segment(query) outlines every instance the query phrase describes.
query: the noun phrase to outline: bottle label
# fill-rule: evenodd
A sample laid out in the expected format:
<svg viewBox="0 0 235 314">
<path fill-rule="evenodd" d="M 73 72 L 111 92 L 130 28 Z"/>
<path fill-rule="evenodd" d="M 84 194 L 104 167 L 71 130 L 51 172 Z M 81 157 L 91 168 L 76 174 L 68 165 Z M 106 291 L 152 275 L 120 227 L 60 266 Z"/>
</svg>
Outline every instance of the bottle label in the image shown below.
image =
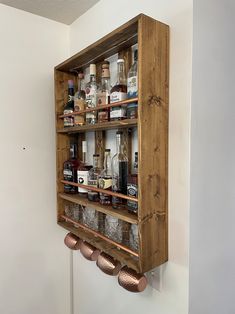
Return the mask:
<svg viewBox="0 0 235 314">
<path fill-rule="evenodd" d="M 86 91 L 86 99 L 87 107 L 90 108 L 96 107 L 96 89 L 94 88 L 88 88 L 87 86 Z"/>
<path fill-rule="evenodd" d="M 73 127 L 74 123 L 74 119 L 71 115 L 71 117 L 67 116 L 69 117 L 64 117 L 64 127 Z M 69 109 L 71 110 L 64 110 L 63 114 L 64 113 L 65 114 L 69 114 L 73 113 L 73 110 Z"/>
<path fill-rule="evenodd" d="M 126 107 L 118 107 L 114 108 L 111 108 L 110 117 L 110 119 L 117 118 L 125 118 L 126 116 Z"/>
<path fill-rule="evenodd" d="M 68 169 L 64 169 L 63 172 L 63 176 L 65 181 L 74 182 L 74 175 L 72 170 Z M 76 191 L 76 187 L 66 184 L 65 183 L 64 188 L 65 193 L 77 192 Z"/>
<path fill-rule="evenodd" d="M 102 92 L 98 93 L 97 105 L 100 106 L 105 105 L 109 103 L 109 96 L 108 92 Z"/>
<path fill-rule="evenodd" d="M 137 97 L 138 91 L 138 83 L 137 76 L 133 76 L 129 78 L 128 77 L 127 84 L 128 98 L 132 98 Z"/>
<path fill-rule="evenodd" d="M 112 179 L 106 179 L 100 178 L 99 181 L 99 188 L 104 189 L 109 189 L 112 185 Z"/>
<path fill-rule="evenodd" d="M 97 180 L 93 180 L 89 179 L 88 184 L 89 185 L 94 186 L 92 187 L 97 187 L 98 181 Z"/>
<path fill-rule="evenodd" d="M 75 102 L 74 111 L 77 112 L 85 109 L 85 100 L 83 99 L 75 99 Z M 84 114 L 80 115 L 75 115 L 74 118 L 74 125 L 83 125 L 84 123 Z"/>
<path fill-rule="evenodd" d="M 88 172 L 87 170 L 83 171 L 84 170 L 78 170 L 77 173 L 78 183 L 81 184 L 87 185 L 88 183 Z M 87 193 L 87 190 L 80 187 L 78 187 L 78 192 L 83 193 Z"/>
<path fill-rule="evenodd" d="M 116 91 L 112 93 L 111 92 L 110 99 L 110 103 L 112 103 L 122 101 L 127 99 L 127 93 L 122 92 L 118 92 Z"/>
<path fill-rule="evenodd" d="M 104 111 L 106 110 L 98 112 L 98 121 L 101 122 L 105 122 L 109 120 L 109 115 L 108 111 Z"/>
<path fill-rule="evenodd" d="M 138 186 L 135 184 L 128 183 L 127 188 L 127 195 L 129 196 L 136 197 L 137 199 L 138 193 Z M 138 203 L 130 200 L 128 200 L 127 203 L 128 209 L 134 212 L 137 212 L 138 208 Z"/>
</svg>

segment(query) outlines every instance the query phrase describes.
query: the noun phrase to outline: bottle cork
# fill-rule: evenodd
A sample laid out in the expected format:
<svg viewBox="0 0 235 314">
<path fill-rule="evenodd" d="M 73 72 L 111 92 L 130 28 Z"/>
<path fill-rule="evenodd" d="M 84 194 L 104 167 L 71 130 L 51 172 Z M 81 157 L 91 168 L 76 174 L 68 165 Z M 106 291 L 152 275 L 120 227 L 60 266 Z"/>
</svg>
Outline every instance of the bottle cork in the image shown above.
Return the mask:
<svg viewBox="0 0 235 314">
<path fill-rule="evenodd" d="M 90 75 L 96 75 L 96 64 L 90 64 Z"/>
</svg>

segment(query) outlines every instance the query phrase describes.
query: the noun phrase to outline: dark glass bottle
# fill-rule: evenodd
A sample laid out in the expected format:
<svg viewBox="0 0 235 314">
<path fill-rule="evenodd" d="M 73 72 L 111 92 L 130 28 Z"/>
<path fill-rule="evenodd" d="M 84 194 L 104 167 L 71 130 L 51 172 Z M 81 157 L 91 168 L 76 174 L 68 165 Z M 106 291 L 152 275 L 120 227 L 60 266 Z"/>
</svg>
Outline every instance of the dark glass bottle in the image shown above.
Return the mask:
<svg viewBox="0 0 235 314">
<path fill-rule="evenodd" d="M 123 132 L 119 130 L 116 134 L 117 152 L 113 157 L 112 160 L 112 189 L 113 191 L 118 193 L 127 194 L 127 189 L 128 167 L 128 159 L 123 150 L 123 138 L 122 140 Z M 117 209 L 121 209 L 125 207 L 126 204 L 126 200 L 118 197 L 113 196 L 112 199 L 112 204 L 113 208 Z"/>
<path fill-rule="evenodd" d="M 93 157 L 93 167 L 89 170 L 88 175 L 88 185 L 95 187 L 98 187 L 98 178 L 100 174 L 101 170 L 99 166 L 100 163 L 99 160 L 100 157 L 99 154 L 94 154 Z M 88 189 L 88 199 L 91 201 L 98 202 L 99 200 L 99 193 L 94 191 L 89 191 Z"/>
<path fill-rule="evenodd" d="M 64 108 L 63 114 L 69 114 L 74 112 L 74 84 L 73 80 L 68 80 L 68 101 Z M 69 117 L 64 117 L 64 127 L 73 127 L 74 125 L 74 118 L 71 116 L 67 116 Z"/>
<path fill-rule="evenodd" d="M 137 199 L 138 195 L 138 152 L 135 152 L 135 159 L 134 163 L 133 172 L 128 178 L 127 191 L 127 195 L 129 196 L 136 197 Z M 127 203 L 128 211 L 133 213 L 137 214 L 138 208 L 138 203 L 131 200 L 128 200 Z"/>
<path fill-rule="evenodd" d="M 124 60 L 122 59 L 118 59 L 117 63 L 118 67 L 118 73 L 117 82 L 115 86 L 113 86 L 110 92 L 110 103 L 113 103 L 121 101 L 127 99 L 127 84 L 125 71 Z M 111 107 L 110 112 L 110 120 L 112 121 L 125 119 L 126 117 L 126 106 L 119 106 L 115 107 Z"/>
<path fill-rule="evenodd" d="M 99 188 L 106 190 L 112 190 L 112 175 L 111 164 L 110 149 L 105 149 L 104 163 L 104 167 L 99 177 Z M 100 193 L 100 203 L 103 205 L 111 205 L 112 198 L 111 195 L 106 194 L 104 193 Z"/>
<path fill-rule="evenodd" d="M 87 144 L 87 142 L 85 141 L 82 142 L 82 147 L 83 159 L 80 163 L 78 167 L 77 174 L 77 182 L 81 184 L 88 185 L 88 171 L 89 171 L 91 167 L 89 166 L 87 166 L 86 162 Z M 87 195 L 87 190 L 81 187 L 78 187 L 78 192 L 83 195 Z"/>
<path fill-rule="evenodd" d="M 72 182 L 77 182 L 77 171 L 79 163 L 77 159 L 77 145 L 75 144 L 70 144 L 70 158 L 66 161 L 64 162 L 63 167 L 63 174 L 64 180 Z M 64 192 L 67 193 L 73 194 L 77 193 L 77 187 L 69 185 L 70 184 L 65 184 L 64 187 Z"/>
</svg>

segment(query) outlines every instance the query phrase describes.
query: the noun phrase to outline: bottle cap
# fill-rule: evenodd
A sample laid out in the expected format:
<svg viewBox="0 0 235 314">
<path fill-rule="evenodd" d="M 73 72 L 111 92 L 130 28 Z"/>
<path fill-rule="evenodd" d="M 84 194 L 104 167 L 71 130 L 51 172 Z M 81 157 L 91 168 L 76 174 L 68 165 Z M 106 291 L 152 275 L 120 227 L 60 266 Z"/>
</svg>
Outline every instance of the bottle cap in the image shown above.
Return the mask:
<svg viewBox="0 0 235 314">
<path fill-rule="evenodd" d="M 102 69 L 109 69 L 110 62 L 108 61 L 104 61 L 102 64 Z"/>
<path fill-rule="evenodd" d="M 118 58 L 117 63 L 122 63 L 123 62 L 124 64 L 124 59 L 119 59 Z"/>
<path fill-rule="evenodd" d="M 79 80 L 80 79 L 84 79 L 84 73 L 83 72 L 79 72 L 78 75 Z"/>
<path fill-rule="evenodd" d="M 87 153 L 87 142 L 86 141 L 82 141 L 82 151 L 85 153 Z"/>
<path fill-rule="evenodd" d="M 105 149 L 105 152 L 110 152 L 112 150 L 110 149 Z"/>
<path fill-rule="evenodd" d="M 68 86 L 69 88 L 73 88 L 74 87 L 74 83 L 73 80 L 68 80 Z"/>
<path fill-rule="evenodd" d="M 90 64 L 90 75 L 96 75 L 96 64 Z"/>
</svg>

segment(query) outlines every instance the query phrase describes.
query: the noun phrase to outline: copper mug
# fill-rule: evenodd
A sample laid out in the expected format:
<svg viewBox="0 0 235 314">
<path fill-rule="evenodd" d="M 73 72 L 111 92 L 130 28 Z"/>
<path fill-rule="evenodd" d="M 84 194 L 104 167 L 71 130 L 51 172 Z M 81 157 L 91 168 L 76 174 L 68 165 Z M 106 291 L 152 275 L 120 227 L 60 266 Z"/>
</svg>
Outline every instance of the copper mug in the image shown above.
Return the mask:
<svg viewBox="0 0 235 314">
<path fill-rule="evenodd" d="M 137 273 L 136 271 L 126 266 L 124 266 L 120 271 L 118 277 L 118 281 L 119 285 L 123 287 L 125 289 L 131 292 L 140 292 L 144 291 L 147 285 L 147 280 L 145 276 L 145 275 Z"/>
<path fill-rule="evenodd" d="M 98 258 L 96 264 L 98 267 L 99 268 L 105 273 L 112 276 L 116 276 L 119 272 L 121 268 L 121 263 L 118 261 L 114 259 L 114 258 L 103 252 L 98 256 Z"/>
<path fill-rule="evenodd" d="M 70 232 L 71 233 L 68 233 L 64 239 L 64 242 L 67 247 L 73 250 L 79 250 L 81 243 L 82 242 L 81 239 L 76 236 Z"/>
<path fill-rule="evenodd" d="M 96 261 L 100 253 L 100 250 L 99 250 L 90 244 L 84 241 L 84 242 L 81 243 L 80 247 L 80 251 L 84 257 L 88 260 L 92 261 Z"/>
</svg>

